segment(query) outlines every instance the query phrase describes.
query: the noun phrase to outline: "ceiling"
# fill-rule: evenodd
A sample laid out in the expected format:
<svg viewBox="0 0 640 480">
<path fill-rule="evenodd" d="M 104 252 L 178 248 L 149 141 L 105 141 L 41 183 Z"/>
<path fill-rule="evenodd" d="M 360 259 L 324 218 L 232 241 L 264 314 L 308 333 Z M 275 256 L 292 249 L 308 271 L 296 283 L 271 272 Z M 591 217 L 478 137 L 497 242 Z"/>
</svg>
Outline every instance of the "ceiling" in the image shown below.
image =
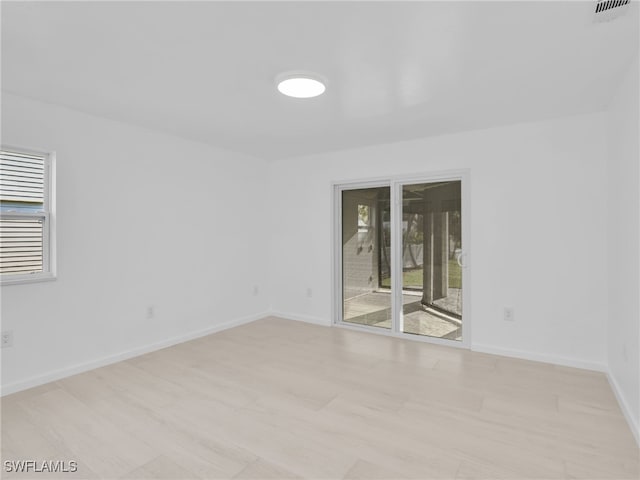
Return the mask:
<svg viewBox="0 0 640 480">
<path fill-rule="evenodd" d="M 265 158 L 272 159 L 603 110 L 633 57 L 638 55 L 638 4 L 633 4 L 628 14 L 608 23 L 594 23 L 595 0 L 588 1 L 480 2 L 110 2 L 2 2 L 2 87 L 5 91 Z M 279 73 L 292 70 L 314 71 L 329 79 L 326 94 L 312 99 L 292 99 L 277 93 L 274 80 Z"/>
</svg>

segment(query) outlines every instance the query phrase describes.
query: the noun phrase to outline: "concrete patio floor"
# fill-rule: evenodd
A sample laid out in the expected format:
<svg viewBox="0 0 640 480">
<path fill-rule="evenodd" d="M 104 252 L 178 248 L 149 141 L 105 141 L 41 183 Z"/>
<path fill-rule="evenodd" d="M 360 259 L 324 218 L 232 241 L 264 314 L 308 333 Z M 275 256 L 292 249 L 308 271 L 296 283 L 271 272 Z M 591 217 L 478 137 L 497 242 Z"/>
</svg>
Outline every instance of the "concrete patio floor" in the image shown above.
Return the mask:
<svg viewBox="0 0 640 480">
<path fill-rule="evenodd" d="M 461 324 L 453 320 L 448 320 L 424 310 L 420 302 L 421 295 L 409 293 L 404 293 L 402 297 L 403 301 L 403 332 L 408 333 L 457 340 L 461 340 Z M 378 291 L 360 295 L 346 300 L 344 304 L 344 321 L 357 324 L 389 329 L 391 328 L 391 294 L 387 291 Z M 447 304 L 452 303 L 447 298 Z"/>
</svg>

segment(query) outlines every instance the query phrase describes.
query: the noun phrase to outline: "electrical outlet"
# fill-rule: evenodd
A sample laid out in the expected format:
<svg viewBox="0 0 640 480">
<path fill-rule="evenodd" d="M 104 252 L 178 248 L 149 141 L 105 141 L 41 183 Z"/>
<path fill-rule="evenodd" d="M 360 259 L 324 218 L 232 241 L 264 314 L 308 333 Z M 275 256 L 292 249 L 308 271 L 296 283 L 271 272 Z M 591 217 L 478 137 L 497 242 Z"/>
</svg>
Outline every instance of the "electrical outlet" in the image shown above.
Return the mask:
<svg viewBox="0 0 640 480">
<path fill-rule="evenodd" d="M 253 290 L 253 296 L 258 296 L 259 294 L 259 287 L 258 285 L 254 285 Z"/>
<path fill-rule="evenodd" d="M 511 322 L 515 321 L 515 315 L 514 308 L 512 307 L 506 307 L 504 308 L 503 317 L 504 321 L 508 321 Z"/>
<path fill-rule="evenodd" d="M 311 288 L 307 288 L 306 293 L 306 294 L 308 298 L 312 298 L 313 294 L 313 292 Z"/>
<path fill-rule="evenodd" d="M 14 346 L 13 345 L 13 332 L 11 331 L 5 331 L 1 332 L 1 342 L 0 344 L 1 348 L 10 347 Z"/>
<path fill-rule="evenodd" d="M 147 309 L 146 316 L 147 319 L 153 319 L 155 315 L 155 310 L 153 306 L 149 306 Z"/>
</svg>

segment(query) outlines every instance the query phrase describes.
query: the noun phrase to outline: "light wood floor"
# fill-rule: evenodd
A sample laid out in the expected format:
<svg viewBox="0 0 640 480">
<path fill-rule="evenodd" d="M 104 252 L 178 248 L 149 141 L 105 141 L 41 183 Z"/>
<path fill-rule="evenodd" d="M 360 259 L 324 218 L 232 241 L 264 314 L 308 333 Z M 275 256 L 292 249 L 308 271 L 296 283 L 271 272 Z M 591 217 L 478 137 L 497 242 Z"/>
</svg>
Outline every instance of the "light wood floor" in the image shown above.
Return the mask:
<svg viewBox="0 0 640 480">
<path fill-rule="evenodd" d="M 377 479 L 426 478 L 488 479 L 639 478 L 638 449 L 603 374 L 477 353 L 370 334 L 270 318 L 2 398 L 2 460 L 76 460 L 80 471 L 60 478 L 323 478 Z M 6 475 L 2 478 L 28 478 L 27 474 Z M 31 474 L 30 478 L 47 478 L 45 474 Z"/>
</svg>

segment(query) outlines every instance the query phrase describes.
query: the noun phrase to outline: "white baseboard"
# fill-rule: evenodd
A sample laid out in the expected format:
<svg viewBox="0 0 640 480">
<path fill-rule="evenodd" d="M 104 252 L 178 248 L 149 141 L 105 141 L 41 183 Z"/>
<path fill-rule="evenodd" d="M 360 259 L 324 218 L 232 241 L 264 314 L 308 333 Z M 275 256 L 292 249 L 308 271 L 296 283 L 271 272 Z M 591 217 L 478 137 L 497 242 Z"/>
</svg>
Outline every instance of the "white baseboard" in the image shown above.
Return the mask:
<svg viewBox="0 0 640 480">
<path fill-rule="evenodd" d="M 562 357 L 552 356 L 506 349 L 492 346 L 474 344 L 471 348 L 474 351 L 541 362 L 546 363 L 590 370 L 605 373 L 612 390 L 616 398 L 629 427 L 639 447 L 640 447 L 640 419 L 635 418 L 617 382 L 609 370 L 606 364 L 602 363 L 584 361 Z"/>
<path fill-rule="evenodd" d="M 331 326 L 331 320 L 303 315 L 296 315 L 275 311 L 272 311 L 239 318 L 158 342 L 79 364 L 55 370 L 23 380 L 2 386 L 0 396 L 11 394 L 94 369 L 115 363 L 191 340 L 258 320 L 270 316 L 324 326 Z M 622 411 L 639 446 L 640 446 L 640 426 L 638 420 L 634 418 L 628 405 L 615 379 L 604 364 L 573 359 L 508 349 L 493 346 L 474 344 L 470 349 L 474 351 L 559 365 L 586 369 L 605 373 Z"/>
<path fill-rule="evenodd" d="M 607 372 L 607 366 L 603 363 L 587 361 L 565 357 L 535 353 L 526 351 L 507 349 L 489 345 L 477 344 L 473 343 L 470 350 L 474 351 L 508 357 L 534 361 L 551 364 L 589 370 L 600 372 Z"/>
<path fill-rule="evenodd" d="M 1 386 L 0 396 L 6 395 L 24 390 L 94 369 L 115 363 L 158 350 L 234 327 L 249 323 L 268 316 L 268 312 L 235 319 L 199 330 L 190 332 L 185 334 L 111 355 L 63 368 L 50 371 L 46 373 Z"/>
<path fill-rule="evenodd" d="M 607 378 L 617 400 L 633 435 L 639 447 L 640 447 L 640 419 L 635 418 L 617 382 L 611 372 L 607 370 L 606 374 Z"/>
<path fill-rule="evenodd" d="M 558 356 L 555 356 L 518 350 L 506 349 L 489 345 L 473 344 L 470 350 L 479 352 L 493 354 L 507 357 L 516 358 L 563 366 L 583 369 L 606 373 L 608 371 L 607 366 L 603 363 L 594 362 Z M 331 326 L 332 322 L 328 319 L 288 313 L 271 310 L 268 315 L 285 319 L 325 326 Z"/>
<path fill-rule="evenodd" d="M 331 326 L 331 322 L 329 319 L 325 319 L 317 317 L 313 317 L 304 315 L 292 314 L 276 311 L 270 311 L 268 315 L 281 318 L 288 320 L 293 320 L 317 325 L 326 326 Z"/>
</svg>

